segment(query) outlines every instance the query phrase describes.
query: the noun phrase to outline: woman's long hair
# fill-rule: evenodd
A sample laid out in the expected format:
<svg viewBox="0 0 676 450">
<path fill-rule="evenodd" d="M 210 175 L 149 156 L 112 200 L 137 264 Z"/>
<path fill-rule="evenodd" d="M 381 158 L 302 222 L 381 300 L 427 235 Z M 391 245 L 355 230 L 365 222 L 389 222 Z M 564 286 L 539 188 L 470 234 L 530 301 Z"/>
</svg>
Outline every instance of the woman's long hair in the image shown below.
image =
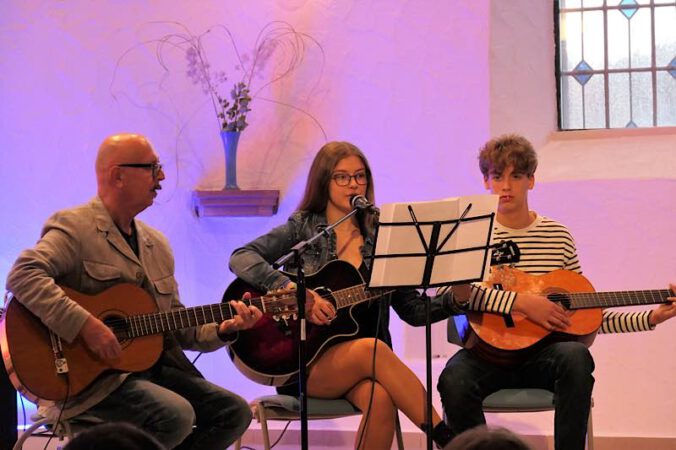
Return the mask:
<svg viewBox="0 0 676 450">
<path fill-rule="evenodd" d="M 326 144 L 321 148 L 315 157 L 309 172 L 303 197 L 297 209 L 299 211 L 305 211 L 313 213 L 323 213 L 326 209 L 329 199 L 329 184 L 332 180 L 333 172 L 339 161 L 350 156 L 358 156 L 364 164 L 367 180 L 366 198 L 375 205 L 374 183 L 370 166 L 363 152 L 356 146 L 348 142 L 334 141 Z M 374 224 L 373 219 L 377 220 L 374 214 L 366 214 L 362 211 L 357 216 L 367 215 L 372 218 L 365 222 L 361 217 L 360 223 L 366 226 L 368 231 L 372 231 Z"/>
</svg>

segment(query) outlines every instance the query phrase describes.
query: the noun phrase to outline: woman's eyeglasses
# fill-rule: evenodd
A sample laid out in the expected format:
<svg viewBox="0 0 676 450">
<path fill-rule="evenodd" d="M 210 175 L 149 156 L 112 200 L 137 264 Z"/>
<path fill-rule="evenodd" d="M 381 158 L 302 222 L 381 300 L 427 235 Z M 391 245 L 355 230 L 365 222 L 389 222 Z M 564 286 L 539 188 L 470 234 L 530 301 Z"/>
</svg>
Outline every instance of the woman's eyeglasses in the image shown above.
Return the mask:
<svg viewBox="0 0 676 450">
<path fill-rule="evenodd" d="M 345 173 L 337 173 L 332 175 L 332 178 L 338 186 L 348 186 L 353 178 L 358 185 L 366 185 L 368 181 L 367 173 L 363 172 L 360 172 L 353 175 L 349 175 Z"/>
</svg>

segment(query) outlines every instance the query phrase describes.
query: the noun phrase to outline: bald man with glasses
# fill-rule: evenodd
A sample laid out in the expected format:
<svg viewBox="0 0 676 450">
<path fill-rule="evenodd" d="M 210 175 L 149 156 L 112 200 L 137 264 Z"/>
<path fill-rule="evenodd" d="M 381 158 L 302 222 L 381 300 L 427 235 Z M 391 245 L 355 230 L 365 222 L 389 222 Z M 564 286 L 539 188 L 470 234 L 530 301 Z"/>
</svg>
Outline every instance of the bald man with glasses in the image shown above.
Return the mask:
<svg viewBox="0 0 676 450">
<path fill-rule="evenodd" d="M 59 337 L 69 343 L 80 338 L 87 349 L 103 361 L 116 361 L 123 351 L 118 340 L 109 327 L 68 296 L 60 286 L 65 286 L 87 295 L 96 295 L 119 283 L 130 283 L 141 287 L 154 299 L 160 312 L 181 307 L 174 271 L 174 260 L 168 241 L 162 233 L 134 217 L 153 204 L 165 176 L 157 154 L 147 139 L 139 134 L 118 134 L 106 138 L 99 148 L 96 161 L 97 196 L 86 204 L 57 212 L 46 223 L 36 246 L 21 253 L 8 276 L 7 287 L 19 301 Z M 223 449 L 236 440 L 247 428 L 251 420 L 251 412 L 245 399 L 205 380 L 181 350 L 213 351 L 225 346 L 236 337 L 237 331 L 250 328 L 262 315 L 261 310 L 234 300 L 231 305 L 236 315 L 230 320 L 165 333 L 163 350 L 158 361 L 151 369 L 138 373 L 106 373 L 79 394 L 63 403 L 41 405 L 41 412 L 50 416 L 73 417 L 86 412 L 107 422 L 124 421 L 144 428 L 168 448 L 193 449 Z"/>
</svg>

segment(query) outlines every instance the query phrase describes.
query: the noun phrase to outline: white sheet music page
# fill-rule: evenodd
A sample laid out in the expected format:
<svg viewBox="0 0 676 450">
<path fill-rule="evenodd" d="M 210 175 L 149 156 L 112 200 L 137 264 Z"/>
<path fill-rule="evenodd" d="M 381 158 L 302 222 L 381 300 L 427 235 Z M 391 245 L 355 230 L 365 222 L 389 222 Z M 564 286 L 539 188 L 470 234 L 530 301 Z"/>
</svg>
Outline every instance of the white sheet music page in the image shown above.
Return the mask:
<svg viewBox="0 0 676 450">
<path fill-rule="evenodd" d="M 492 230 L 490 217 L 497 209 L 498 195 L 475 195 L 471 196 L 448 198 L 436 201 L 392 203 L 381 205 L 380 224 L 374 254 L 375 256 L 369 286 L 376 287 L 421 286 L 423 279 L 427 255 L 408 209 L 410 205 L 418 222 L 441 222 L 459 219 L 470 203 L 471 207 L 452 236 L 436 252 L 441 253 L 435 257 L 430 280 L 430 286 L 438 286 L 464 280 L 480 280 L 482 275 L 487 276 L 490 263 L 490 250 L 486 256 L 486 244 L 490 241 Z M 428 247 L 432 236 L 433 224 L 420 224 L 423 239 Z M 440 245 L 456 223 L 441 224 L 438 241 Z M 454 250 L 458 252 L 448 254 L 442 253 Z"/>
</svg>

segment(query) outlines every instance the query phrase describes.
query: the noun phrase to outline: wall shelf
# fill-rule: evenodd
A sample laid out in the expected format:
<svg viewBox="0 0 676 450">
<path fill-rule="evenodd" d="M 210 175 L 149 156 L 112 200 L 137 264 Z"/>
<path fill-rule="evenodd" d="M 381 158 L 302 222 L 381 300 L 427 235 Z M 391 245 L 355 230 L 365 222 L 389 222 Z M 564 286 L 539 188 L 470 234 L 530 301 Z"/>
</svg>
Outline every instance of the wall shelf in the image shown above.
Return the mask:
<svg viewBox="0 0 676 450">
<path fill-rule="evenodd" d="M 227 189 L 223 190 L 199 190 L 193 191 L 193 205 L 195 213 L 198 217 L 238 217 L 271 216 L 277 213 L 279 201 L 279 190 L 250 190 Z"/>
</svg>

